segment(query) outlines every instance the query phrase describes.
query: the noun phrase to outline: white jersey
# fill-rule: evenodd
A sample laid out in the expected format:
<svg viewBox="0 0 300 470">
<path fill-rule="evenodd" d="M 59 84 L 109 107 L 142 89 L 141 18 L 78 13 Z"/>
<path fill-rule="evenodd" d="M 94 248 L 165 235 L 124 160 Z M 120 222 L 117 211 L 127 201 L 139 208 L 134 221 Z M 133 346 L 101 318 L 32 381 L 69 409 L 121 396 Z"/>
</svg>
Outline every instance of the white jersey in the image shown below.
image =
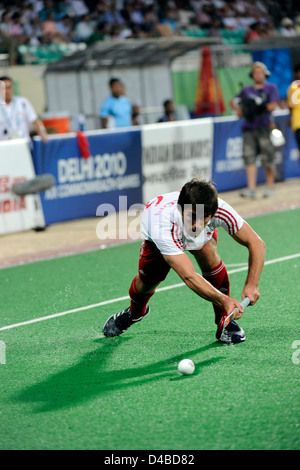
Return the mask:
<svg viewBox="0 0 300 470">
<path fill-rule="evenodd" d="M 24 97 L 14 96 L 9 104 L 4 103 L 0 103 L 0 141 L 20 137 L 24 138 L 30 143 L 30 126 L 38 117 L 30 102 Z"/>
<path fill-rule="evenodd" d="M 182 217 L 177 205 L 180 192 L 177 191 L 156 197 L 147 204 L 142 216 L 141 231 L 143 239 L 154 242 L 157 247 L 163 255 L 176 255 L 181 254 L 185 251 L 201 249 L 205 243 L 211 240 L 214 230 L 219 227 L 223 227 L 230 235 L 234 235 L 242 226 L 244 222 L 243 218 L 228 204 L 218 197 L 218 208 L 215 214 L 210 220 L 204 229 L 196 236 L 190 236 L 186 231 L 183 222 Z"/>
</svg>

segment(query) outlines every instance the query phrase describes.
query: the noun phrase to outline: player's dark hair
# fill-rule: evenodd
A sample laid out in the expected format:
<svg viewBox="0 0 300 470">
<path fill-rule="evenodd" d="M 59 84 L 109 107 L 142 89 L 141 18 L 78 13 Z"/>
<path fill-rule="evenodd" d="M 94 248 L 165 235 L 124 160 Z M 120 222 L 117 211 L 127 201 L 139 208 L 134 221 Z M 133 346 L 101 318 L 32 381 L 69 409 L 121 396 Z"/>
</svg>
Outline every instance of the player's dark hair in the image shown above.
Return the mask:
<svg viewBox="0 0 300 470">
<path fill-rule="evenodd" d="M 114 77 L 109 80 L 109 85 L 111 88 L 113 84 L 117 82 L 120 83 L 121 83 L 120 80 L 121 79 L 115 78 Z"/>
<path fill-rule="evenodd" d="M 213 216 L 218 208 L 218 194 L 215 188 L 211 182 L 194 178 L 183 186 L 179 195 L 178 204 L 183 212 L 185 205 L 191 205 L 195 212 L 197 205 L 202 204 L 204 205 L 204 217 Z"/>
</svg>

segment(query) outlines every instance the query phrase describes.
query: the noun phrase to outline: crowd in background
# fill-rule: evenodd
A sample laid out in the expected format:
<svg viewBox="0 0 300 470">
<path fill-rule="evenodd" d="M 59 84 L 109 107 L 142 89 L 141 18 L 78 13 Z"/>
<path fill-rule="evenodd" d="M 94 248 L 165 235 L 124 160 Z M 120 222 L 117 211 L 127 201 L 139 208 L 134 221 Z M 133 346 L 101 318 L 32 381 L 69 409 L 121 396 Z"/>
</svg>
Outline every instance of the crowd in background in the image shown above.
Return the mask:
<svg viewBox="0 0 300 470">
<path fill-rule="evenodd" d="M 12 1 L 0 1 L 0 50 L 9 49 L 8 44 L 13 41 L 17 44 L 37 45 L 59 43 L 84 42 L 89 44 L 99 40 L 119 40 L 131 38 L 144 38 L 180 35 L 184 29 L 203 29 L 207 35 L 218 36 L 220 29 L 245 29 L 244 41 L 248 43 L 258 39 L 280 35 L 290 37 L 300 35 L 300 4 L 295 0 L 287 0 L 283 2 L 276 0 L 132 0 L 66 0 L 62 1 L 38 0 Z"/>
</svg>

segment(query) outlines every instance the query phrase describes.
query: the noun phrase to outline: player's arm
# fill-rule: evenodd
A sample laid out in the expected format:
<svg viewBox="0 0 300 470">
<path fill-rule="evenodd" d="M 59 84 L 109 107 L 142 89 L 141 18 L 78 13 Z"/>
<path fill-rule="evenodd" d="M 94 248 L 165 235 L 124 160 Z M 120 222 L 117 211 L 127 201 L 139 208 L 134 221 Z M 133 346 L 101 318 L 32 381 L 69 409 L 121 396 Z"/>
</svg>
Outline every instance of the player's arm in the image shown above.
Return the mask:
<svg viewBox="0 0 300 470">
<path fill-rule="evenodd" d="M 242 295 L 242 298 L 249 297 L 252 305 L 259 299 L 260 295 L 258 286 L 261 273 L 263 269 L 264 265 L 266 246 L 264 242 L 246 221 L 244 223 L 240 230 L 231 236 L 240 244 L 246 247 L 249 251 L 248 266 L 248 273 Z"/>
<path fill-rule="evenodd" d="M 187 254 L 183 253 L 178 255 L 163 255 L 165 260 L 176 272 L 189 288 L 202 298 L 215 304 L 223 308 L 228 314 L 231 313 L 236 306 L 242 314 L 243 308 L 238 301 L 223 294 L 215 288 L 199 274 L 196 271 L 192 261 Z"/>
</svg>

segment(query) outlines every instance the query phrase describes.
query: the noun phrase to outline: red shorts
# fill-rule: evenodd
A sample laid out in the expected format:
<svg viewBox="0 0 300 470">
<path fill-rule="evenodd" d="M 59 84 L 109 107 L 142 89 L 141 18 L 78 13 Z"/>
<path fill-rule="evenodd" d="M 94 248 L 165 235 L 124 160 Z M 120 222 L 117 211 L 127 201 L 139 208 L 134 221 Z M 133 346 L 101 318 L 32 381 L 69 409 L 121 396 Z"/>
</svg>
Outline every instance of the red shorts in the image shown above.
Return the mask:
<svg viewBox="0 0 300 470">
<path fill-rule="evenodd" d="M 154 243 L 148 240 L 144 240 L 141 247 L 140 251 L 139 268 L 139 275 L 143 282 L 149 284 L 153 286 L 158 284 L 163 281 L 166 277 L 170 270 L 170 267 L 164 259 L 162 255 Z"/>
<path fill-rule="evenodd" d="M 143 282 L 148 284 L 152 286 L 156 285 L 163 281 L 166 277 L 170 270 L 170 267 L 164 259 L 162 255 L 154 243 L 148 240 L 144 240 L 141 247 L 140 251 L 139 268 L 139 275 Z M 212 239 L 213 237 L 217 243 L 218 233 L 217 228 L 216 230 L 215 228 Z"/>
</svg>

